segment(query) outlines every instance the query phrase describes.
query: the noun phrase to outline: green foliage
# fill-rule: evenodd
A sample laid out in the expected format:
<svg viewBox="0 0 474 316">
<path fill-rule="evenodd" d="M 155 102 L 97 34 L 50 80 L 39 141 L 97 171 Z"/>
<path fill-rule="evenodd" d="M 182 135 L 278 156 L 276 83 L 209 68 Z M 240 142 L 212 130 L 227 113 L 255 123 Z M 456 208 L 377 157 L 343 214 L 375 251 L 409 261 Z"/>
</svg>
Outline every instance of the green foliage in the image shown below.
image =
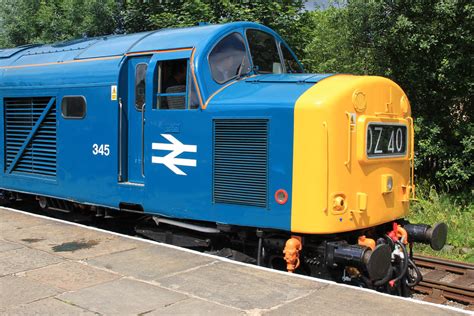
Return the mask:
<svg viewBox="0 0 474 316">
<path fill-rule="evenodd" d="M 55 42 L 77 38 L 89 37 L 113 33 L 117 25 L 117 16 L 119 9 L 114 0 L 0 0 L 0 21 L 1 25 L 0 36 L 0 47 L 9 47 L 22 45 L 32 43 L 46 43 Z"/>
<path fill-rule="evenodd" d="M 306 36 L 312 40 L 305 46 L 302 60 L 308 71 L 318 73 L 341 73 L 362 74 L 367 72 L 366 68 L 371 65 L 370 59 L 360 58 L 356 54 L 362 55 L 364 51 L 354 51 L 351 47 L 353 41 L 351 38 L 351 26 L 348 22 L 348 16 L 349 12 L 347 8 L 330 7 L 323 11 L 315 11 L 308 13 L 306 19 L 311 27 L 311 31 Z M 369 53 L 365 57 L 372 57 Z"/>
<path fill-rule="evenodd" d="M 427 116 L 420 116 L 415 121 L 415 134 L 417 138 L 416 147 L 415 166 L 419 180 L 423 179 L 428 180 L 439 188 L 445 190 L 456 191 L 471 190 L 474 173 L 474 168 L 472 163 L 474 159 L 474 125 L 472 121 L 444 128 L 443 124 L 434 121 L 433 117 Z M 450 133 L 449 137 L 444 137 L 446 132 Z"/>
<path fill-rule="evenodd" d="M 423 246 L 417 245 L 415 251 L 438 256 L 440 255 L 449 258 L 471 262 L 474 262 L 474 203 L 472 203 L 472 193 L 467 193 L 455 195 L 450 195 L 443 193 L 438 193 L 434 187 L 429 187 L 425 181 L 419 186 L 417 200 L 411 204 L 411 213 L 409 216 L 409 220 L 414 223 L 421 223 L 434 224 L 438 222 L 445 222 L 448 226 L 448 236 L 447 247 L 440 252 L 434 251 L 428 246 Z"/>
<path fill-rule="evenodd" d="M 302 52 L 305 42 L 305 37 L 301 35 L 301 30 L 305 24 L 302 18 L 304 16 L 302 0 L 269 1 L 265 0 L 243 1 L 217 0 L 212 1 L 200 0 L 190 0 L 181 2 L 166 2 L 162 3 L 138 1 L 128 1 L 123 12 L 124 30 L 128 33 L 172 27 L 181 27 L 192 26 L 199 22 L 218 23 L 223 23 L 237 21 L 253 21 L 261 23 L 274 29 L 282 35 L 297 52 Z"/>
<path fill-rule="evenodd" d="M 309 36 L 313 39 L 304 49 L 304 60 L 311 71 L 320 72 L 334 72 L 385 75 L 401 85 L 409 97 L 416 122 L 416 173 L 418 178 L 428 180 L 439 188 L 451 191 L 469 190 L 473 185 L 474 163 L 473 139 L 474 125 L 472 119 L 474 112 L 474 73 L 472 56 L 473 46 L 474 5 L 472 1 L 452 0 L 438 0 L 434 1 L 414 0 L 380 1 L 349 0 L 322 11 L 317 11 L 309 13 L 314 32 Z"/>
<path fill-rule="evenodd" d="M 48 43 L 78 38 L 96 36 L 117 33 L 133 33 L 172 27 L 181 27 L 192 26 L 199 22 L 222 23 L 237 21 L 255 21 L 271 27 L 281 34 L 297 52 L 302 52 L 308 38 L 302 35 L 301 31 L 305 26 L 303 7 L 303 0 L 288 0 L 276 1 L 258 0 L 252 1 L 208 0 L 168 1 L 148 1 L 132 0 L 128 1 L 100 0 L 0 0 L 0 47 L 7 47 L 23 45 L 29 43 Z"/>
</svg>

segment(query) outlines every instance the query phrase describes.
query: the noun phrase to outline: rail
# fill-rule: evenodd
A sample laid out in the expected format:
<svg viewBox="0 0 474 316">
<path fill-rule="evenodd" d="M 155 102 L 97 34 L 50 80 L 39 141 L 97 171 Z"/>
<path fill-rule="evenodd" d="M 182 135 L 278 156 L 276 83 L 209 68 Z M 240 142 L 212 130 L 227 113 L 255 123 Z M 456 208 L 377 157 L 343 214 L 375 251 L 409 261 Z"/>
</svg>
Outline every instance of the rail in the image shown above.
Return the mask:
<svg viewBox="0 0 474 316">
<path fill-rule="evenodd" d="M 474 265 L 466 263 L 457 262 L 449 260 L 418 255 L 414 257 L 416 265 L 422 270 L 423 280 L 413 289 L 417 292 L 427 295 L 424 300 L 440 304 L 445 304 L 449 299 L 465 305 L 467 310 L 474 310 Z"/>
</svg>

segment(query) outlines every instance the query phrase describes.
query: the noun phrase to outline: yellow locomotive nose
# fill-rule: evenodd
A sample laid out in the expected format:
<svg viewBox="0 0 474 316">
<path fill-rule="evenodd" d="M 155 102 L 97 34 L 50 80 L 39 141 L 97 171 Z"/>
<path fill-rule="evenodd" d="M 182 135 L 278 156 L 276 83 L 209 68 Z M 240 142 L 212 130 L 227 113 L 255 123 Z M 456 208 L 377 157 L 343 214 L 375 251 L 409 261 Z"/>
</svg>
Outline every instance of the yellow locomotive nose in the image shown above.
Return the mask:
<svg viewBox="0 0 474 316">
<path fill-rule="evenodd" d="M 343 232 L 379 225 L 405 216 L 408 211 L 408 199 L 411 186 L 411 161 L 413 157 L 413 126 L 407 97 L 398 85 L 386 78 L 369 76 L 336 75 L 322 80 L 307 91 L 296 101 L 294 112 L 293 191 L 292 208 L 292 232 L 320 234 Z"/>
</svg>

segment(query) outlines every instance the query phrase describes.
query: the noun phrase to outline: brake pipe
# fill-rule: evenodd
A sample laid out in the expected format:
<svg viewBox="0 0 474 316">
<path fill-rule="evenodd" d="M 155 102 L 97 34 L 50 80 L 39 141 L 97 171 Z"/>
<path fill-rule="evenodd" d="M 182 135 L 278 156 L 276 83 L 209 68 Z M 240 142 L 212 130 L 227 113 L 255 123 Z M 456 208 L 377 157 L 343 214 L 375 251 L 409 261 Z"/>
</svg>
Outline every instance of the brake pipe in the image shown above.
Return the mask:
<svg viewBox="0 0 474 316">
<path fill-rule="evenodd" d="M 389 281 L 392 276 L 393 271 L 394 271 L 393 267 L 390 267 L 388 271 L 386 276 L 382 279 L 374 282 L 373 284 L 376 288 L 377 287 L 381 286 L 385 284 Z"/>
<path fill-rule="evenodd" d="M 405 246 L 404 247 L 403 243 L 398 240 L 396 242 L 402 249 L 404 256 L 404 258 L 401 271 L 399 275 L 394 279 L 390 280 L 389 283 L 391 287 L 394 287 L 395 283 L 399 281 L 400 279 L 404 277 L 406 273 L 407 273 L 409 260 L 408 253 Z"/>
<path fill-rule="evenodd" d="M 412 259 L 409 258 L 408 260 L 409 264 L 414 271 L 416 275 L 416 279 L 415 277 L 413 281 L 411 281 L 411 277 L 409 273 L 407 275 L 407 280 L 406 282 L 407 286 L 412 287 L 416 286 L 422 279 L 422 275 L 421 272 Z"/>
</svg>

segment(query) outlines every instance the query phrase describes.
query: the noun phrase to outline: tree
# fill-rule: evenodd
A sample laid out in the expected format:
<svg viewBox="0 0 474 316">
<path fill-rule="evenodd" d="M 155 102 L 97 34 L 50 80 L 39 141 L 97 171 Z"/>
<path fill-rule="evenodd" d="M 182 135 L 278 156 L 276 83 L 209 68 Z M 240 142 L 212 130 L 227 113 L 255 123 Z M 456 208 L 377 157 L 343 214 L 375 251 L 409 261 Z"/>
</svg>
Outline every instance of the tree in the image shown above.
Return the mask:
<svg viewBox="0 0 474 316">
<path fill-rule="evenodd" d="M 127 33 L 132 33 L 147 30 L 152 30 L 170 27 L 179 27 L 192 26 L 200 22 L 217 23 L 225 23 L 235 21 L 252 21 L 261 23 L 274 29 L 282 35 L 297 52 L 303 52 L 304 40 L 308 37 L 302 37 L 300 31 L 304 24 L 305 13 L 303 9 L 304 1 L 300 0 L 271 1 L 265 0 L 243 1 L 217 0 L 190 0 L 181 2 L 162 2 L 128 1 L 123 12 L 124 28 Z"/>
<path fill-rule="evenodd" d="M 312 40 L 305 49 L 305 59 L 312 70 L 328 72 L 345 72 L 384 75 L 394 80 L 402 86 L 410 99 L 416 123 L 416 167 L 417 175 L 444 189 L 457 190 L 472 188 L 474 172 L 473 114 L 474 74 L 472 55 L 473 47 L 474 6 L 471 1 L 453 0 L 426 1 L 422 0 L 395 0 L 375 1 L 349 0 L 345 5 L 341 5 L 311 14 L 315 32 Z"/>
<path fill-rule="evenodd" d="M 272 28 L 281 33 L 298 52 L 302 52 L 307 37 L 301 35 L 301 30 L 305 25 L 304 20 L 303 0 L 283 0 L 279 1 L 257 0 L 244 0 L 240 1 L 220 0 L 158 1 L 123 0 L 119 1 L 105 0 L 0 0 L 0 22 L 2 26 L 0 33 L 0 46 L 7 47 L 22 45 L 29 43 L 44 43 L 117 33 L 133 33 L 172 27 L 192 26 L 199 22 L 222 23 L 237 21 L 252 21 L 259 22 Z"/>
<path fill-rule="evenodd" d="M 77 38 L 90 37 L 114 33 L 116 31 L 119 8 L 117 3 L 113 0 L 0 0 L 0 19 L 2 26 L 0 33 L 0 46 L 4 47 L 8 47 L 34 43 L 46 43 L 62 41 Z"/>
</svg>

